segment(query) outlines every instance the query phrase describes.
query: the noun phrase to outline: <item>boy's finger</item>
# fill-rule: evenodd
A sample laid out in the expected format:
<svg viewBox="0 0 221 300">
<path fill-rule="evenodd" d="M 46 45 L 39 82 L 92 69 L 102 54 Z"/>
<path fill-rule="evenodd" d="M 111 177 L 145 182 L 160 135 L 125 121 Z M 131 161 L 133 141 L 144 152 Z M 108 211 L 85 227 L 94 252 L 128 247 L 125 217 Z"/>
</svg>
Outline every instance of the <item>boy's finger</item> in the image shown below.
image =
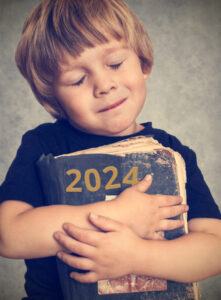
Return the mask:
<svg viewBox="0 0 221 300">
<path fill-rule="evenodd" d="M 178 216 L 188 211 L 189 208 L 188 205 L 184 205 L 184 204 L 182 205 L 177 205 L 166 207 L 160 209 L 160 219 L 166 219 Z"/>
<path fill-rule="evenodd" d="M 82 283 L 90 283 L 98 281 L 98 279 L 96 273 L 94 272 L 81 273 L 75 272 L 71 272 L 70 275 L 71 278 Z"/>
<path fill-rule="evenodd" d="M 103 216 L 97 215 L 93 213 L 92 212 L 89 216 L 89 219 L 92 224 L 102 231 L 109 232 L 115 231 L 119 231 L 122 228 L 123 224 L 119 222 Z"/>
<path fill-rule="evenodd" d="M 100 240 L 101 236 L 100 236 L 102 233 L 92 230 L 84 229 L 76 226 L 70 223 L 65 223 L 63 226 L 64 231 L 71 237 L 79 241 L 80 242 L 93 246 L 96 246 L 98 241 Z"/>
<path fill-rule="evenodd" d="M 184 221 L 183 219 L 179 219 L 177 220 L 161 220 L 160 223 L 159 230 L 165 231 L 170 230 L 176 229 L 181 227 L 184 226 Z"/>
<path fill-rule="evenodd" d="M 183 198 L 181 196 L 177 196 L 169 195 L 171 196 L 165 195 L 156 195 L 157 199 L 158 197 L 159 207 L 162 207 L 171 206 L 179 204 L 183 202 Z"/>
<path fill-rule="evenodd" d="M 66 264 L 74 268 L 81 270 L 89 270 L 92 268 L 93 264 L 91 260 L 87 258 L 83 257 L 79 257 L 74 255 L 72 255 L 61 251 L 57 253 L 57 257 L 61 260 Z"/>
<path fill-rule="evenodd" d="M 157 231 L 159 232 L 154 232 L 152 239 L 157 240 L 165 240 L 163 231 Z"/>
<path fill-rule="evenodd" d="M 54 235 L 55 240 L 65 249 L 68 250 L 65 252 L 73 253 L 77 254 L 81 256 L 90 257 L 94 247 L 93 247 L 90 245 L 86 244 L 74 239 L 71 237 L 61 232 L 56 232 Z"/>
<path fill-rule="evenodd" d="M 137 191 L 142 192 L 146 192 L 151 185 L 152 183 L 152 176 L 148 174 L 148 175 L 145 176 L 142 180 L 132 187 L 133 189 L 134 187 Z"/>
</svg>

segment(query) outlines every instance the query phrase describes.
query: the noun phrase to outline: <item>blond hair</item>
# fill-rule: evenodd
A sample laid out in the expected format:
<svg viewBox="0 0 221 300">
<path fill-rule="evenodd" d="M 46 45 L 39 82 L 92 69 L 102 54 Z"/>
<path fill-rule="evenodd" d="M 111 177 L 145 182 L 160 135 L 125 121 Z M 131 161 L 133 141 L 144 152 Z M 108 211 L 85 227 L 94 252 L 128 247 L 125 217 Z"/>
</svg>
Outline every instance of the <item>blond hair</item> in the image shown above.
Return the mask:
<svg viewBox="0 0 221 300">
<path fill-rule="evenodd" d="M 55 118 L 66 118 L 66 114 L 54 94 L 54 82 L 56 77 L 59 73 L 59 64 L 65 51 L 76 57 L 80 55 L 85 48 L 94 47 L 95 45 L 108 42 L 107 36 L 112 36 L 118 40 L 123 38 L 134 51 L 140 59 L 142 68 L 144 72 L 150 71 L 153 63 L 153 51 L 152 44 L 142 23 L 126 4 L 123 0 L 45 0 L 37 6 L 34 9 L 25 22 L 21 38 L 17 47 L 15 58 L 17 66 L 30 85 L 32 90 L 40 104 L 44 106 Z"/>
</svg>

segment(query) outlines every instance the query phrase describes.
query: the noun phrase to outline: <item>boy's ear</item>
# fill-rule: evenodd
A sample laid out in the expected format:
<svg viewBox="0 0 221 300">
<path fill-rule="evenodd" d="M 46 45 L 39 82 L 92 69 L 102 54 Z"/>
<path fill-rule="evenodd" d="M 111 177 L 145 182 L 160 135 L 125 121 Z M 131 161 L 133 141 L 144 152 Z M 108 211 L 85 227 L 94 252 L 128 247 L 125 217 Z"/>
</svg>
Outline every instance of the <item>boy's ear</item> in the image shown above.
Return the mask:
<svg viewBox="0 0 221 300">
<path fill-rule="evenodd" d="M 152 70 L 152 64 L 147 61 L 144 58 L 143 60 L 140 56 L 140 61 L 141 67 L 144 77 L 145 81 L 150 75 Z"/>
<path fill-rule="evenodd" d="M 150 76 L 151 70 L 148 72 L 143 72 L 144 78 L 145 80 Z"/>
<path fill-rule="evenodd" d="M 152 70 L 152 66 L 148 66 L 147 64 L 141 63 L 141 66 L 145 81 L 150 75 Z"/>
<path fill-rule="evenodd" d="M 142 70 L 143 74 L 145 80 L 150 76 L 152 68 L 151 70 L 151 68 L 147 68 L 144 70 Z"/>
</svg>

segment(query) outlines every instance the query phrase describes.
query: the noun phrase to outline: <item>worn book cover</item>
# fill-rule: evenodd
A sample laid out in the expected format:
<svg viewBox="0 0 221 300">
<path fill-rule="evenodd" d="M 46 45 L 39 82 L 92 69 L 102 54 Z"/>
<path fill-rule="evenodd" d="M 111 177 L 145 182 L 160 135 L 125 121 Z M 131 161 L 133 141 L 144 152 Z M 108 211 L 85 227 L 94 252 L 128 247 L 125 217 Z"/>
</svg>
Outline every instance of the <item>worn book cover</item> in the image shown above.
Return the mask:
<svg viewBox="0 0 221 300">
<path fill-rule="evenodd" d="M 186 199 L 185 185 L 186 181 L 185 164 L 180 154 L 169 148 L 164 147 L 151 137 L 139 136 L 108 145 L 103 146 L 54 157 L 52 155 L 42 156 L 38 162 L 38 167 L 44 193 L 48 205 L 57 204 L 80 205 L 92 203 L 98 201 L 108 201 L 114 198 L 125 189 L 135 184 L 139 181 L 147 174 L 151 174 L 153 178 L 152 184 L 146 193 L 150 194 L 181 195 L 185 203 Z M 60 279 L 65 300 L 74 299 L 153 299 L 171 300 L 176 299 L 197 299 L 197 288 L 196 284 L 184 284 L 146 276 L 140 275 L 129 274 L 120 278 L 108 280 L 102 280 L 95 284 L 82 284 L 69 278 L 69 273 L 74 269 L 57 260 Z M 187 224 L 186 215 L 182 215 L 177 218 L 184 218 L 185 222 L 185 227 L 169 231 L 163 232 L 165 239 L 173 239 L 187 233 Z"/>
</svg>

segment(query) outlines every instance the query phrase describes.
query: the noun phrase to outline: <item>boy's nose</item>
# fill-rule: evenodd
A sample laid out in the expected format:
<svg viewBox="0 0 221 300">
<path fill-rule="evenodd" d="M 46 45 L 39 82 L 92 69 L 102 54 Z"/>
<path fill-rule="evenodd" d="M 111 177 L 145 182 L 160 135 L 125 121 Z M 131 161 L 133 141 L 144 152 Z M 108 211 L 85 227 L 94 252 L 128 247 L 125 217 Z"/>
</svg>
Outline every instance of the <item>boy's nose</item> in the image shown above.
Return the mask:
<svg viewBox="0 0 221 300">
<path fill-rule="evenodd" d="M 95 82 L 94 91 L 95 97 L 100 97 L 104 95 L 109 93 L 112 89 L 116 89 L 117 88 L 117 84 L 115 80 L 114 79 L 109 77 L 110 76 L 102 76 L 102 75 L 97 78 Z"/>
</svg>

